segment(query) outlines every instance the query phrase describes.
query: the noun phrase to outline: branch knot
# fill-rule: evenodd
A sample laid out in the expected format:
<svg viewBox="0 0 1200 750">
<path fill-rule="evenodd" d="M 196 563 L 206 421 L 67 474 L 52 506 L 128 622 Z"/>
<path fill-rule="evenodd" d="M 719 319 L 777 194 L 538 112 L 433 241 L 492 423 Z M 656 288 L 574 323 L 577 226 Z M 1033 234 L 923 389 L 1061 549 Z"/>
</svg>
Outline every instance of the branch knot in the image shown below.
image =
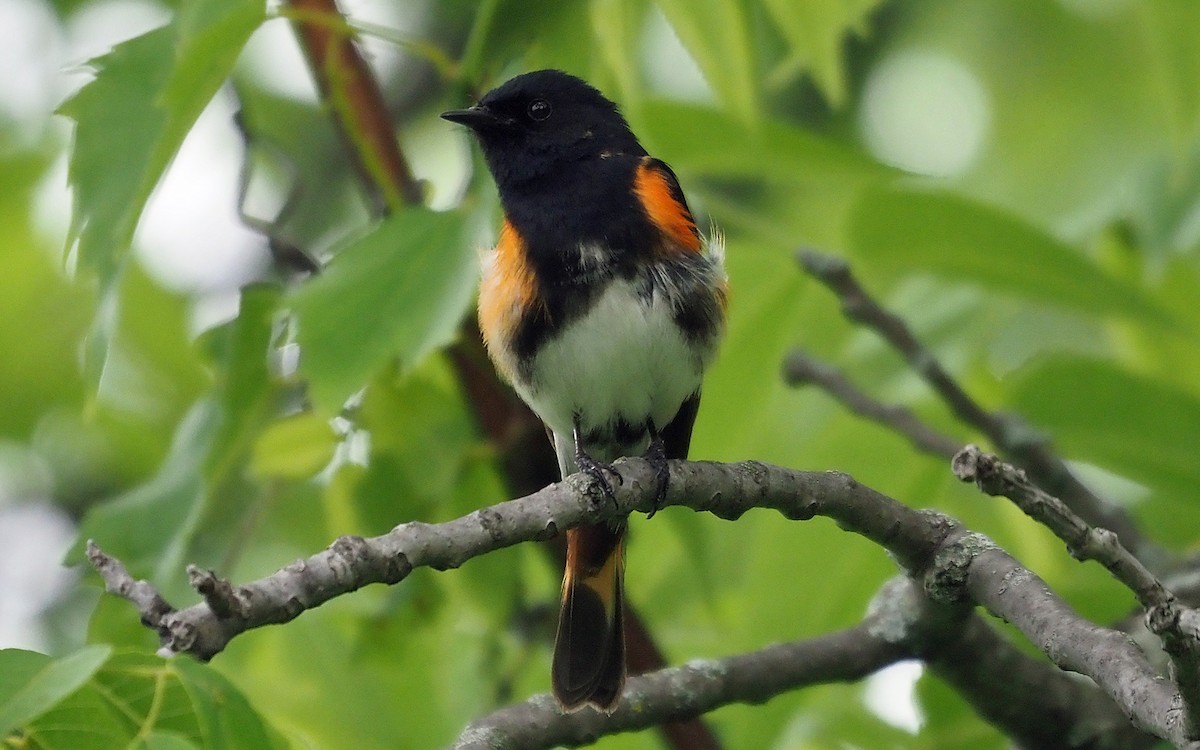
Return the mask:
<svg viewBox="0 0 1200 750">
<path fill-rule="evenodd" d="M 978 556 L 988 551 L 997 549 L 997 545 L 985 535 L 975 532 L 966 532 L 942 543 L 937 549 L 923 580 L 923 586 L 926 593 L 933 601 L 943 604 L 956 604 L 970 600 L 967 584 L 970 566 Z"/>
</svg>

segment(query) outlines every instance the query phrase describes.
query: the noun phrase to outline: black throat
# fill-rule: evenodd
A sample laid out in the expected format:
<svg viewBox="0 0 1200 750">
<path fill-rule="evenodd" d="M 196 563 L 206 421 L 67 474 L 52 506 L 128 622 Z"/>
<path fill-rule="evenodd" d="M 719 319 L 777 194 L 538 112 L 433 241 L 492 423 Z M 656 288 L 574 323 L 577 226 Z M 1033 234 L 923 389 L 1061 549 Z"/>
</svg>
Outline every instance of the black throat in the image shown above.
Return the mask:
<svg viewBox="0 0 1200 750">
<path fill-rule="evenodd" d="M 633 276 L 638 263 L 649 261 L 657 235 L 634 191 L 634 180 L 640 156 L 619 154 L 608 156 L 594 156 L 565 164 L 538 178 L 500 185 L 500 196 L 506 217 L 522 238 L 543 293 L 553 294 L 559 288 L 579 294 L 582 286 L 596 291 L 597 283 L 613 278 Z"/>
</svg>

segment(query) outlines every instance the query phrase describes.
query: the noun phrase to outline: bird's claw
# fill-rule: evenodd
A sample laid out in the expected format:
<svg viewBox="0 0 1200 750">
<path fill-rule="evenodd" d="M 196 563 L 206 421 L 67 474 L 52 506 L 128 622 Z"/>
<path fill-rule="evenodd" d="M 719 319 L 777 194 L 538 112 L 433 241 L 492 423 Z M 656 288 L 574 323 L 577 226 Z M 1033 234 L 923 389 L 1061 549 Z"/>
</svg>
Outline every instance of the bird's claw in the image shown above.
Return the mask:
<svg viewBox="0 0 1200 750">
<path fill-rule="evenodd" d="M 612 465 L 595 460 L 585 453 L 579 453 L 576 457 L 576 462 L 580 471 L 588 475 L 600 489 L 604 497 L 616 507 L 617 503 L 612 483 L 609 479 L 609 474 L 613 477 L 618 485 L 623 484 L 623 478 Z"/>
<path fill-rule="evenodd" d="M 654 469 L 656 484 L 656 489 L 654 503 L 651 511 L 647 514 L 647 518 L 651 518 L 664 507 L 669 484 L 669 467 L 662 440 L 655 435 L 650 444 L 646 454 L 646 458 Z"/>
</svg>

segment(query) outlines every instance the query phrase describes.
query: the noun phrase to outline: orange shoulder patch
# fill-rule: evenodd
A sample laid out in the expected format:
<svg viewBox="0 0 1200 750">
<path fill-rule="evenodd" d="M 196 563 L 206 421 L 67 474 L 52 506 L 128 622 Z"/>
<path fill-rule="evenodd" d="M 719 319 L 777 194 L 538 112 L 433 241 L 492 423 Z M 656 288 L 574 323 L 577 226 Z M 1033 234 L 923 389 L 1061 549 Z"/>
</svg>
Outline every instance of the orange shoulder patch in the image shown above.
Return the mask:
<svg viewBox="0 0 1200 750">
<path fill-rule="evenodd" d="M 512 349 L 511 339 L 526 312 L 539 303 L 535 275 L 529 263 L 522 238 L 506 218 L 503 223 L 495 250 L 485 266 L 480 291 L 478 309 L 480 328 L 489 353 L 501 374 L 510 379 L 515 371 L 515 354 Z"/>
<path fill-rule="evenodd" d="M 637 168 L 634 189 L 646 213 L 658 229 L 677 246 L 685 250 L 696 252 L 701 250 L 701 240 L 693 218 L 687 208 L 675 195 L 677 188 L 669 174 L 654 166 L 652 160 L 646 159 Z"/>
</svg>

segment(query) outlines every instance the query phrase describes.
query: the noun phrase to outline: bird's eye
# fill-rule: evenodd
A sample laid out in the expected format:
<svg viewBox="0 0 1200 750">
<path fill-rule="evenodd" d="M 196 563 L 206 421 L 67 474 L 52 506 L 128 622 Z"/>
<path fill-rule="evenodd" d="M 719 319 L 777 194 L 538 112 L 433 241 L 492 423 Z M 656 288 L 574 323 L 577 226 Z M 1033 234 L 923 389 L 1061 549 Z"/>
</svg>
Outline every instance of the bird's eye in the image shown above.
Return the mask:
<svg viewBox="0 0 1200 750">
<path fill-rule="evenodd" d="M 543 99 L 537 99 L 529 104 L 527 111 L 528 116 L 535 121 L 544 121 L 549 118 L 552 112 L 552 108 L 549 102 Z"/>
</svg>

